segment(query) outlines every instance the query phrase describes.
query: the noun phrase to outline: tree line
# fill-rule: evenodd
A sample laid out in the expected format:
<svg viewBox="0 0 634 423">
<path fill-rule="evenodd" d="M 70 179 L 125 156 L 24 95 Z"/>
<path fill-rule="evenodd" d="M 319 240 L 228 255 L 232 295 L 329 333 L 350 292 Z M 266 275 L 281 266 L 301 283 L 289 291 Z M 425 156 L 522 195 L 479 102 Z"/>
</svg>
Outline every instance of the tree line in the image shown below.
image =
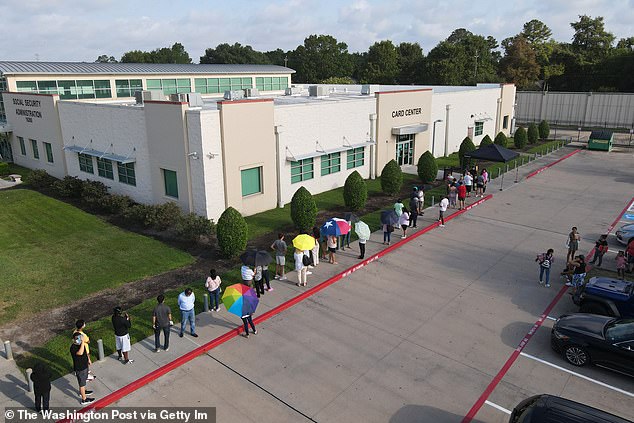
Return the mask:
<svg viewBox="0 0 634 423">
<path fill-rule="evenodd" d="M 580 15 L 579 20 L 570 24 L 574 31 L 572 42 L 561 42 L 553 40 L 551 29 L 542 21 L 535 19 L 525 23 L 520 33 L 499 42 L 493 37 L 475 34 L 463 28 L 455 29 L 446 39 L 441 41 L 425 55 L 419 43 L 402 42 L 398 45 L 389 40 L 377 41 L 364 52 L 349 52 L 347 44 L 329 35 L 310 35 L 294 50 L 285 51 L 281 49 L 260 52 L 247 45 L 222 43 L 213 48 L 207 48 L 199 63 L 204 64 L 272 64 L 286 66 L 295 70 L 292 82 L 301 83 L 431 85 L 472 85 L 476 83 L 509 82 L 524 90 L 634 92 L 634 36 L 616 41 L 615 36 L 605 29 L 603 18 Z M 172 47 L 160 48 L 148 52 L 137 50 L 126 52 L 119 61 L 130 63 L 193 63 L 183 44 L 175 43 Z M 101 55 L 97 62 L 117 62 L 113 56 Z"/>
</svg>

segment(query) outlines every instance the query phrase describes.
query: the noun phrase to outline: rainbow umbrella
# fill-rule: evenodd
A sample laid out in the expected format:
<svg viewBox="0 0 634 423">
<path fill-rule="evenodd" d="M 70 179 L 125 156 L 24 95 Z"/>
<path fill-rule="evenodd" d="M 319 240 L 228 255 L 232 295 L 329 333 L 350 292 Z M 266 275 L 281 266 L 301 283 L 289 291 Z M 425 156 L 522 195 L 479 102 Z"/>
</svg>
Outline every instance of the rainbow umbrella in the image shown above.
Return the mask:
<svg viewBox="0 0 634 423">
<path fill-rule="evenodd" d="M 338 236 L 347 234 L 351 229 L 349 225 L 346 220 L 337 218 L 332 218 L 325 223 L 321 228 L 321 233 L 327 236 Z"/>
<path fill-rule="evenodd" d="M 241 317 L 249 314 L 253 314 L 255 311 L 259 302 L 256 292 L 254 289 L 242 284 L 235 284 L 226 288 L 221 300 L 229 312 Z"/>
</svg>

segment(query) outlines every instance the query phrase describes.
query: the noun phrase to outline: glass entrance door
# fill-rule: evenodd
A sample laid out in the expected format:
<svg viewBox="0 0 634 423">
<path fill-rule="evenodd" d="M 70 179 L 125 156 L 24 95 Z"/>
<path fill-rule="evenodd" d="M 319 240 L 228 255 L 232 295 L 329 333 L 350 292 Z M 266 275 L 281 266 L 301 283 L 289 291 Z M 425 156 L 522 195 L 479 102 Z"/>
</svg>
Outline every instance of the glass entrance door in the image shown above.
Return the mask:
<svg viewBox="0 0 634 423">
<path fill-rule="evenodd" d="M 9 141 L 8 134 L 4 134 L 0 133 L 0 161 L 9 162 L 13 162 L 13 157 L 12 152 L 11 145 Z"/>
<path fill-rule="evenodd" d="M 398 135 L 396 145 L 396 161 L 399 166 L 406 165 L 413 165 L 414 143 L 414 137 L 413 133 L 408 135 Z"/>
</svg>

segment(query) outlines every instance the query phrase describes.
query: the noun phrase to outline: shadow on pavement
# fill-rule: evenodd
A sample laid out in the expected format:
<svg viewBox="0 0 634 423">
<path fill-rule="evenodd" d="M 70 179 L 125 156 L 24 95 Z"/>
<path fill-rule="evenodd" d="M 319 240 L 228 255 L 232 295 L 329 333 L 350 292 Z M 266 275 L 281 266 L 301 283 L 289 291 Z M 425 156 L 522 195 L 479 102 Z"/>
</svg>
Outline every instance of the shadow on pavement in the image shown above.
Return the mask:
<svg viewBox="0 0 634 423">
<path fill-rule="evenodd" d="M 461 422 L 464 416 L 445 411 L 431 406 L 415 405 L 410 404 L 404 406 L 400 409 L 390 418 L 389 423 L 450 423 Z M 474 418 L 473 423 L 485 423 Z"/>
</svg>

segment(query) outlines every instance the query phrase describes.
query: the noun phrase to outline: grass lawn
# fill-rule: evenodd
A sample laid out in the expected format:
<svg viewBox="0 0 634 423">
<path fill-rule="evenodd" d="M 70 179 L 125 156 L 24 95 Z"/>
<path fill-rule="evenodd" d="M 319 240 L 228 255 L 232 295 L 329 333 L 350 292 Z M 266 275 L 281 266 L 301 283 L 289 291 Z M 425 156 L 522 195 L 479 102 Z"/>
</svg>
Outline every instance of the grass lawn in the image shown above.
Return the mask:
<svg viewBox="0 0 634 423">
<path fill-rule="evenodd" d="M 72 206 L 30 190 L 0 190 L 0 272 L 0 325 L 33 313 L 63 305 L 85 297 L 92 293 L 190 264 L 195 260 L 188 254 L 167 246 L 153 239 L 122 230 Z"/>
</svg>

